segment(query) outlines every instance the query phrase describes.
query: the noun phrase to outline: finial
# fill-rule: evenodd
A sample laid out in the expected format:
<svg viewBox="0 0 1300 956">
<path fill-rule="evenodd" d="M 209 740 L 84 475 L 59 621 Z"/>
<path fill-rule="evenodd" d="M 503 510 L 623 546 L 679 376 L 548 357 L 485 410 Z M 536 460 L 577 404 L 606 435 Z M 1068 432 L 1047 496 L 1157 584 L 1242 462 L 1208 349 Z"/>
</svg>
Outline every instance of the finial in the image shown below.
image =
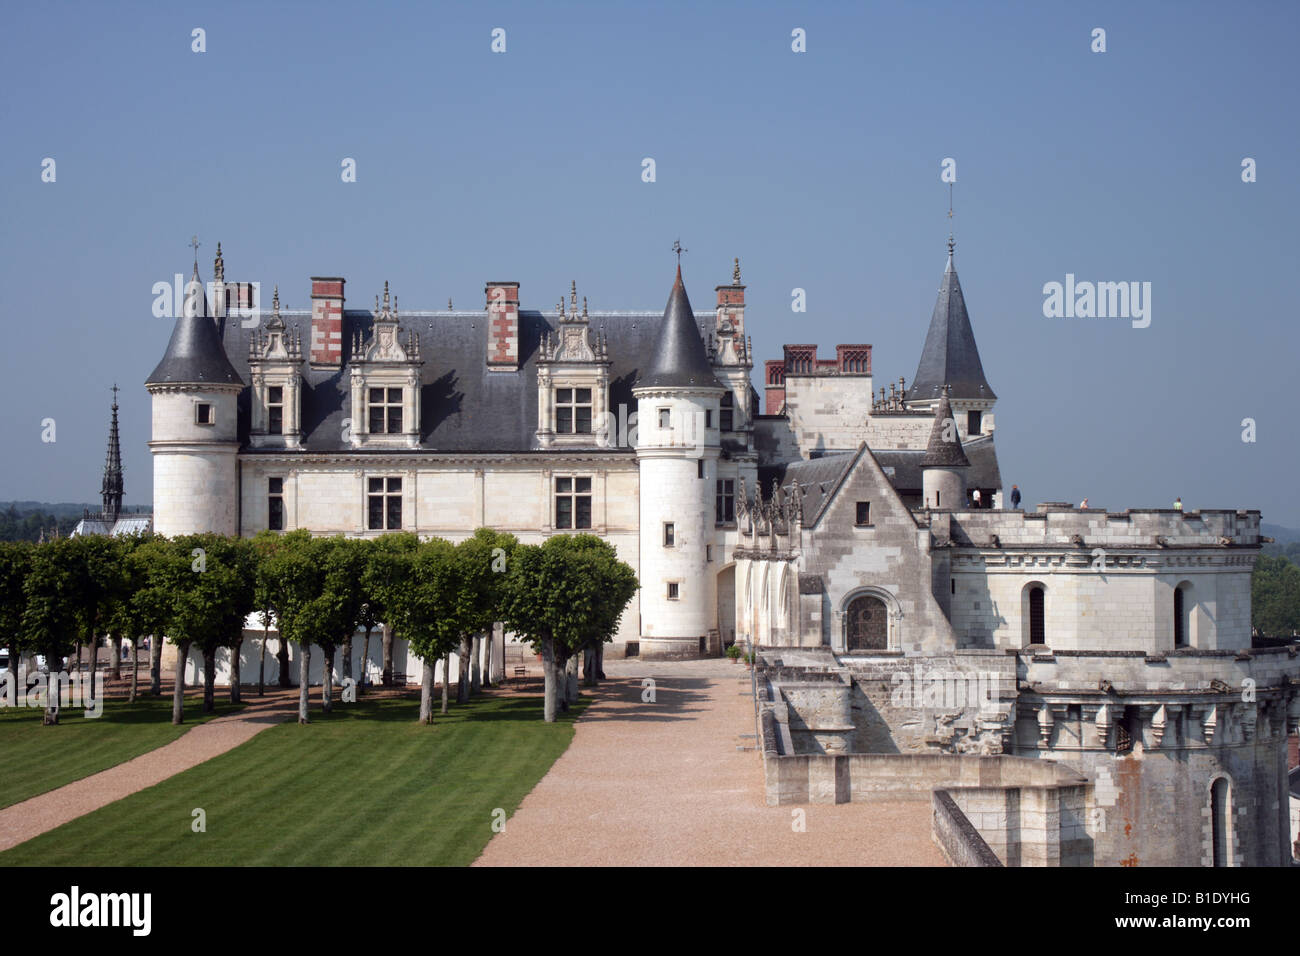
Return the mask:
<svg viewBox="0 0 1300 956">
<path fill-rule="evenodd" d="M 217 245 L 214 267 L 215 280 L 219 282 L 224 282 L 224 263 L 220 240 Z"/>
<path fill-rule="evenodd" d="M 112 387 L 113 397 L 113 403 L 112 407 L 115 411 L 118 407 L 117 400 L 117 394 L 119 389 L 115 382 Z"/>
<path fill-rule="evenodd" d="M 733 279 L 733 285 L 741 285 L 741 275 L 738 256 L 734 258 Z"/>
<path fill-rule="evenodd" d="M 576 290 L 576 280 L 571 280 L 570 305 L 570 311 L 575 314 L 577 313 Z"/>
<path fill-rule="evenodd" d="M 378 293 L 375 298 L 374 314 L 378 317 L 379 311 L 379 298 Z"/>
<path fill-rule="evenodd" d="M 385 281 L 383 296 L 384 310 L 388 311 L 390 302 L 389 285 L 388 280 Z"/>
<path fill-rule="evenodd" d="M 681 246 L 679 238 L 673 244 L 672 250 L 677 256 L 679 273 L 680 271 L 680 262 L 681 254 L 688 251 L 687 249 Z"/>
<path fill-rule="evenodd" d="M 953 183 L 949 182 L 950 192 L 950 198 L 948 214 L 950 229 L 950 233 L 948 241 L 948 247 L 949 261 L 951 262 L 954 248 L 953 225 L 953 204 L 952 200 L 953 188 Z"/>
<path fill-rule="evenodd" d="M 197 273 L 197 250 L 201 244 L 198 240 L 196 235 L 192 237 L 190 244 L 194 251 L 194 269 L 196 275 Z"/>
<path fill-rule="evenodd" d="M 273 315 L 277 317 L 279 316 L 280 306 L 280 301 L 278 295 L 278 284 L 275 284 L 273 291 L 273 299 L 272 301 Z"/>
<path fill-rule="evenodd" d="M 582 316 L 584 319 L 588 318 L 588 313 L 587 298 L 584 294 L 583 299 L 583 303 Z"/>
<path fill-rule="evenodd" d="M 452 297 L 449 297 L 447 303 L 448 311 L 453 311 Z"/>
</svg>

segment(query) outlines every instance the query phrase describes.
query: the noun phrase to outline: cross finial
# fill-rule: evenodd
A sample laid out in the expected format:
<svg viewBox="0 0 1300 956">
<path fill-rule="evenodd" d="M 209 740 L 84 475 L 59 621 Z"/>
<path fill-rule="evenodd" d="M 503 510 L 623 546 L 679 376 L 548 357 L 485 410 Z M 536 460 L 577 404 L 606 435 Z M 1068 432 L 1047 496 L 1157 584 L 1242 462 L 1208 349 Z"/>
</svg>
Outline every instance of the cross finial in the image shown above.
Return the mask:
<svg viewBox="0 0 1300 956">
<path fill-rule="evenodd" d="M 680 258 L 682 253 L 689 251 L 681 246 L 679 238 L 673 245 L 672 250 L 677 256 L 679 267 L 680 265 Z"/>
<path fill-rule="evenodd" d="M 954 247 L 953 228 L 953 204 L 952 199 L 953 187 L 953 183 L 949 182 L 950 192 L 950 198 L 948 214 L 950 226 L 950 233 L 948 243 L 949 258 L 951 259 Z"/>
<path fill-rule="evenodd" d="M 194 267 L 197 272 L 197 250 L 201 244 L 196 236 L 192 236 L 190 244 L 194 251 Z"/>
<path fill-rule="evenodd" d="M 113 401 L 113 405 L 116 409 L 117 403 L 117 394 L 119 389 L 115 382 L 111 389 L 114 395 Z"/>
</svg>

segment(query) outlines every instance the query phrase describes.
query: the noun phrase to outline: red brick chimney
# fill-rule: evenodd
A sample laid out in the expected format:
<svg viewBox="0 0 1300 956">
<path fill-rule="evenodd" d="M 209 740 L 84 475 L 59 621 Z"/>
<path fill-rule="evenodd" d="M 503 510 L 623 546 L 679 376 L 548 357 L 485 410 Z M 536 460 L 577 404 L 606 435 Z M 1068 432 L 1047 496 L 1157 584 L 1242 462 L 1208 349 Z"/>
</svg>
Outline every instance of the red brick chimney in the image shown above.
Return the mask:
<svg viewBox="0 0 1300 956">
<path fill-rule="evenodd" d="M 314 365 L 340 365 L 342 360 L 344 292 L 345 279 L 337 277 L 312 277 L 312 307 L 310 353 L 310 362 Z"/>
<path fill-rule="evenodd" d="M 771 415 L 779 414 L 784 404 L 786 391 L 785 386 L 785 363 L 783 359 L 765 361 L 765 391 L 764 414 Z"/>
<path fill-rule="evenodd" d="M 485 289 L 488 320 L 487 365 L 491 371 L 518 371 L 519 364 L 519 282 L 487 282 Z"/>
</svg>

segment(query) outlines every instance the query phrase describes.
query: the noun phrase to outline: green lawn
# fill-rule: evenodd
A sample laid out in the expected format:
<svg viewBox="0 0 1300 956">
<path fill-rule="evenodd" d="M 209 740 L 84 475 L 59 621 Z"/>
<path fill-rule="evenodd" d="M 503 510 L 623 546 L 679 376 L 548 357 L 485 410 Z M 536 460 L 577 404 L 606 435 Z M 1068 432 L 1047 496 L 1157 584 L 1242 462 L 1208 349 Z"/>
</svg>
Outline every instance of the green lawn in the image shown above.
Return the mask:
<svg viewBox="0 0 1300 956">
<path fill-rule="evenodd" d="M 313 706 L 311 725 L 288 723 L 274 726 L 232 751 L 0 854 L 0 865 L 278 865 L 466 865 L 478 856 L 492 835 L 493 810 L 500 807 L 509 816 L 570 743 L 574 720 L 588 702 L 584 701 L 550 726 L 541 720 L 541 697 L 509 698 L 486 695 L 436 716 L 433 727 L 415 724 L 418 701 L 406 699 L 365 700 L 353 705 L 338 704 L 328 719 Z M 192 832 L 193 809 L 206 811 L 206 833 Z"/>
<path fill-rule="evenodd" d="M 62 708 L 58 726 L 41 726 L 42 708 L 14 707 L 0 708 L 0 807 L 5 807 L 91 775 L 171 742 L 195 724 L 240 708 L 218 700 L 216 713 L 201 715 L 201 696 L 186 700 L 185 724 L 178 728 L 171 724 L 172 702 L 170 694 L 165 698 L 139 698 L 136 703 L 106 701 L 100 718 L 85 718 L 80 708 Z"/>
</svg>

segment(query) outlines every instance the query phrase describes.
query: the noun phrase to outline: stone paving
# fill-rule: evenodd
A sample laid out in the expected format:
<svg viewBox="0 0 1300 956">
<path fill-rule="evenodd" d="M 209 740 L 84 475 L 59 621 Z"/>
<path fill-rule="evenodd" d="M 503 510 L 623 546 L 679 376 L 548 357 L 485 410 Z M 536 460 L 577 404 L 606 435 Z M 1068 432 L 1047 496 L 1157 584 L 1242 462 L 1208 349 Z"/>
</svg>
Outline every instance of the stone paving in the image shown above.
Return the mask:
<svg viewBox="0 0 1300 956">
<path fill-rule="evenodd" d="M 765 804 L 761 755 L 755 749 L 737 750 L 738 745 L 754 747 L 755 723 L 748 670 L 727 660 L 653 662 L 606 661 L 608 680 L 594 692 L 594 702 L 577 724 L 573 742 L 488 846 L 474 865 L 752 866 L 757 865 L 946 865 L 932 838 L 929 800 L 770 808 Z M 643 701 L 645 677 L 654 678 L 655 701 Z M 806 831 L 796 832 L 794 810 L 805 810 Z"/>
</svg>

